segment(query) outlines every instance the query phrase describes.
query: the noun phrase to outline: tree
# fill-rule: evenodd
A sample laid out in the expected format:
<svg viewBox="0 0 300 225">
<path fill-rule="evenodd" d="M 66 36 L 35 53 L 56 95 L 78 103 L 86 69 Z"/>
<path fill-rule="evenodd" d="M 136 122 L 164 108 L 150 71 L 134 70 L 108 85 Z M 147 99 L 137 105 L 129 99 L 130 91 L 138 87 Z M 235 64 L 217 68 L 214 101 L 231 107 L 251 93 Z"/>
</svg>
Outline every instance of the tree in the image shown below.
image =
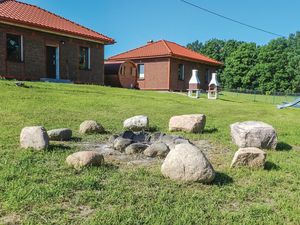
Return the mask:
<svg viewBox="0 0 300 225">
<path fill-rule="evenodd" d="M 230 55 L 226 60 L 226 66 L 222 74 L 223 87 L 228 88 L 250 88 L 255 77 L 253 77 L 253 73 L 250 73 L 251 68 L 256 65 L 257 59 L 257 47 L 255 43 L 242 43 L 237 49 L 237 50 L 230 54 Z"/>
<path fill-rule="evenodd" d="M 288 43 L 289 47 L 288 58 L 287 72 L 290 76 L 292 78 L 290 84 L 291 82 L 291 91 L 299 93 L 300 91 L 300 32 L 295 33 L 297 34 L 293 34 L 289 36 Z"/>
<path fill-rule="evenodd" d="M 188 48 L 196 52 L 201 53 L 202 47 L 203 49 L 203 44 L 197 40 L 197 41 L 187 44 L 187 48 Z"/>
</svg>

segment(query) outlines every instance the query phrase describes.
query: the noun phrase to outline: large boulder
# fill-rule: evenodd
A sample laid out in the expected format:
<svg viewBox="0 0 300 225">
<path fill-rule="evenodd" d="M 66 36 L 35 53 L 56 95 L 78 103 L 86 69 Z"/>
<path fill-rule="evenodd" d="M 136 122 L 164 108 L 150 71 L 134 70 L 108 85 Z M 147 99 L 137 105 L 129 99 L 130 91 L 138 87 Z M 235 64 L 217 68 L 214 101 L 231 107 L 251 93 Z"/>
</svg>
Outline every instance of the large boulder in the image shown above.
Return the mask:
<svg viewBox="0 0 300 225">
<path fill-rule="evenodd" d="M 104 163 L 104 159 L 103 155 L 95 151 L 79 151 L 81 152 L 77 152 L 70 155 L 66 158 L 66 163 L 70 166 L 75 167 L 73 168 L 78 168 L 90 166 L 100 166 Z"/>
<path fill-rule="evenodd" d="M 49 144 L 49 138 L 47 132 L 45 128 L 41 126 L 34 126 L 30 127 L 26 127 L 22 129 L 20 136 L 20 144 L 21 148 L 27 149 L 30 148 L 37 150 L 42 150 L 48 148 Z"/>
<path fill-rule="evenodd" d="M 131 144 L 125 148 L 125 153 L 129 155 L 132 154 L 142 153 L 148 146 L 147 144 L 139 143 L 135 143 Z"/>
<path fill-rule="evenodd" d="M 251 147 L 247 148 L 242 148 L 238 150 L 235 154 L 231 164 L 231 167 L 240 167 L 244 166 L 249 167 L 257 167 L 259 168 L 264 167 L 265 162 L 266 158 L 266 153 L 262 150 L 257 148 Z"/>
<path fill-rule="evenodd" d="M 102 125 L 93 120 L 88 120 L 84 121 L 84 122 L 80 124 L 80 127 L 79 132 L 83 134 L 87 134 L 100 133 L 104 133 L 105 131 L 105 130 Z"/>
<path fill-rule="evenodd" d="M 204 130 L 206 122 L 206 116 L 203 114 L 193 114 L 189 115 L 174 116 L 170 119 L 169 124 L 169 131 L 182 131 L 190 133 L 200 133 Z"/>
<path fill-rule="evenodd" d="M 67 128 L 62 128 L 60 129 L 54 129 L 47 132 L 50 140 L 53 141 L 69 141 L 72 137 L 72 130 Z"/>
<path fill-rule="evenodd" d="M 195 182 L 208 183 L 212 182 L 215 177 L 215 172 L 212 166 L 200 149 L 195 146 L 191 144 L 180 144 L 176 145 L 174 149 L 170 151 L 163 163 L 162 168 L 161 166 L 161 171 L 164 176 L 174 180 L 189 182 Z"/>
<path fill-rule="evenodd" d="M 132 145 L 132 141 L 131 139 L 127 139 L 120 137 L 119 137 L 115 139 L 113 144 L 113 148 L 118 151 L 123 152 L 125 151 L 126 147 L 130 145 L 131 143 Z"/>
<path fill-rule="evenodd" d="M 270 125 L 263 122 L 255 121 L 248 121 L 244 122 L 238 122 L 231 125 L 230 124 L 231 132 L 231 136 L 234 143 L 240 148 L 251 147 L 255 147 L 263 149 L 276 149 L 277 143 L 277 135 L 275 129 Z"/>
<path fill-rule="evenodd" d="M 140 116 L 136 116 L 126 119 L 123 123 L 123 125 L 124 129 L 129 130 L 135 131 L 139 131 L 147 129 L 149 126 L 149 122 L 148 117 L 143 115 L 138 115 Z"/>
<path fill-rule="evenodd" d="M 149 157 L 155 157 L 157 156 L 162 158 L 166 157 L 169 152 L 170 151 L 168 146 L 164 143 L 160 142 L 156 142 L 152 144 L 144 151 L 144 155 L 148 156 Z"/>
</svg>

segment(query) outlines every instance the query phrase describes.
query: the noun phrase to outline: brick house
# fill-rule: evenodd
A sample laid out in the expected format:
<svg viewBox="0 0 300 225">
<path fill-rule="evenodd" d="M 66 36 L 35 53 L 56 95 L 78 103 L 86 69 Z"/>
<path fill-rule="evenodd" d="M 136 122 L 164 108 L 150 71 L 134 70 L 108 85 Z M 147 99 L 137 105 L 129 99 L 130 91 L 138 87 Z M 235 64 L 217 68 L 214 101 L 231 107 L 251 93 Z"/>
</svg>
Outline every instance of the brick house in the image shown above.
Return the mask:
<svg viewBox="0 0 300 225">
<path fill-rule="evenodd" d="M 76 83 L 81 83 L 104 84 L 104 45 L 113 44 L 114 40 L 101 34 L 33 5 L 28 4 L 13 0 L 0 0 L 0 76 L 22 80 L 31 80 L 35 81 L 39 80 L 60 81 L 72 81 Z"/>
<path fill-rule="evenodd" d="M 135 63 L 137 67 L 137 88 L 145 90 L 158 90 L 181 91 L 186 91 L 189 86 L 189 81 L 191 77 L 193 68 L 199 70 L 199 77 L 201 84 L 201 89 L 207 90 L 211 78 L 211 74 L 217 70 L 222 64 L 222 63 L 188 49 L 173 42 L 163 40 L 155 42 L 149 42 L 143 46 L 117 55 L 110 57 L 106 63 L 110 64 L 114 62 L 118 63 L 120 61 L 131 61 Z M 111 82 L 105 85 L 118 86 L 118 83 L 113 83 Z M 105 80 L 108 75 L 110 74 L 105 74 Z"/>
</svg>

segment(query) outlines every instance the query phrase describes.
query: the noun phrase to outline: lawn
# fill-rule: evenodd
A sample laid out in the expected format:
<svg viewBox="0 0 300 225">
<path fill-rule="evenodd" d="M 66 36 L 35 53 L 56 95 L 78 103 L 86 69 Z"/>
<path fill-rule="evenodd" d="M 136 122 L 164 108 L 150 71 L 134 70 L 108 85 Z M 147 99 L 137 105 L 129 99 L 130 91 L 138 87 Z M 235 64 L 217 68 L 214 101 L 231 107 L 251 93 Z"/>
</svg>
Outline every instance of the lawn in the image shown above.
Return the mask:
<svg viewBox="0 0 300 225">
<path fill-rule="evenodd" d="M 35 83 L 26 83 L 31 88 L 21 88 L 8 81 L 0 81 L 0 224 L 8 222 L 26 224 L 204 224 L 300 224 L 300 109 L 293 108 L 278 110 L 271 104 L 250 101 L 225 92 L 219 100 L 194 99 L 178 94 L 141 91 L 82 85 Z M 107 162 L 106 166 L 98 168 L 89 168 L 77 171 L 66 166 L 65 158 L 70 154 L 79 150 L 71 144 L 53 144 L 49 150 L 39 152 L 19 149 L 19 135 L 23 126 L 42 125 L 47 129 L 69 127 L 74 131 L 74 136 L 85 141 L 102 141 L 107 139 L 109 135 L 99 135 L 85 136 L 78 133 L 80 123 L 87 119 L 94 119 L 101 123 L 110 134 L 122 132 L 122 120 L 132 116 L 142 114 L 148 115 L 152 129 L 167 132 L 170 116 L 191 113 L 203 113 L 207 115 L 207 125 L 204 134 L 182 135 L 193 140 L 207 139 L 220 149 L 227 149 L 226 153 L 215 154 L 209 158 L 217 172 L 216 180 L 211 185 L 177 183 L 164 178 L 161 174 L 159 165 L 147 167 L 119 166 Z M 236 148 L 231 142 L 229 127 L 231 123 L 246 120 L 259 120 L 272 124 L 278 133 L 279 142 L 278 151 L 268 151 L 266 170 L 230 169 L 230 163 Z"/>
</svg>

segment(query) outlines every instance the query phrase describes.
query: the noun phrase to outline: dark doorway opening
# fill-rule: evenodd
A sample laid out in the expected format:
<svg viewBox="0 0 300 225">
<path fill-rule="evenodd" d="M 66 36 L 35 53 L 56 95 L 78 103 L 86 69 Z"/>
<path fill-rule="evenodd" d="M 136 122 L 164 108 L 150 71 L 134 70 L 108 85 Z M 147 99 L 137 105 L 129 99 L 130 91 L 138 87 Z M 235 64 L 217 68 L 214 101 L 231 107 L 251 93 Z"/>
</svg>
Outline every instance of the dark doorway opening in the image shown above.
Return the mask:
<svg viewBox="0 0 300 225">
<path fill-rule="evenodd" d="M 47 73 L 47 78 L 56 79 L 57 67 L 57 57 L 56 55 L 57 49 L 56 47 L 46 46 L 46 51 Z"/>
</svg>

